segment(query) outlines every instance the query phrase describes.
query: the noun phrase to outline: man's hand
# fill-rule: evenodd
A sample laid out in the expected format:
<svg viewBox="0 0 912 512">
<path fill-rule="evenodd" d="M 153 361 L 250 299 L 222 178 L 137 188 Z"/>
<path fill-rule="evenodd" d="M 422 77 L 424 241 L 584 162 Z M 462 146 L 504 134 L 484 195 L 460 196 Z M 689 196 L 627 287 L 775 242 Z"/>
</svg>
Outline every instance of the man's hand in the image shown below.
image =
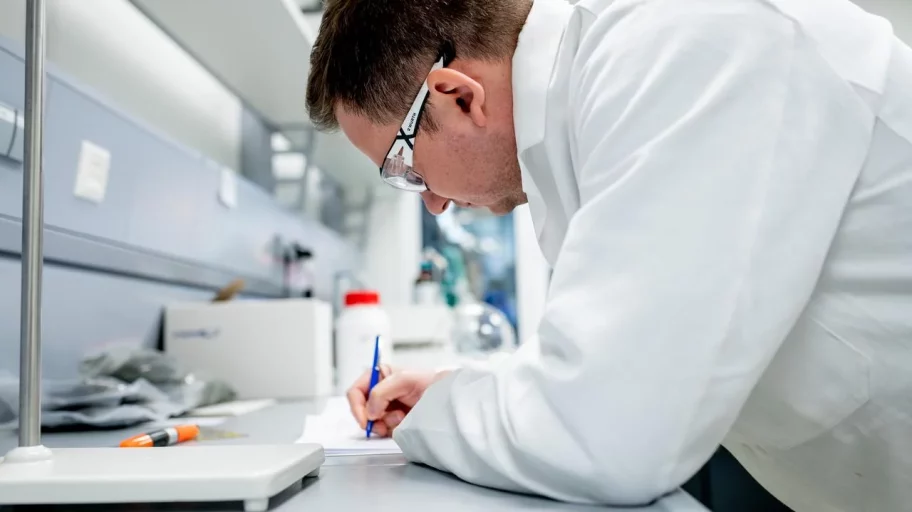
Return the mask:
<svg viewBox="0 0 912 512">
<path fill-rule="evenodd" d="M 419 400 L 429 385 L 445 375 L 449 372 L 394 370 L 385 365 L 381 365 L 381 380 L 370 392 L 370 399 L 367 399 L 370 380 L 370 371 L 364 373 L 352 386 L 347 393 L 351 411 L 361 428 L 365 428 L 368 420 L 374 420 L 373 433 L 387 438 Z"/>
</svg>

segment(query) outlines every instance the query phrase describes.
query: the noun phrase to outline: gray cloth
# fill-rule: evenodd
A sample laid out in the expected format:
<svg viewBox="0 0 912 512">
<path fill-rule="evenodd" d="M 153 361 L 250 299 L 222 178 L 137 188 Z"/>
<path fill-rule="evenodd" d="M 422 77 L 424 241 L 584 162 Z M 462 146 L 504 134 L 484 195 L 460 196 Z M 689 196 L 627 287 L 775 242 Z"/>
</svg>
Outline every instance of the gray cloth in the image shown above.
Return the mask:
<svg viewBox="0 0 912 512">
<path fill-rule="evenodd" d="M 124 427 L 149 421 L 158 421 L 183 414 L 194 408 L 232 400 L 236 395 L 233 389 L 224 382 L 207 380 L 181 369 L 172 358 L 158 351 L 129 348 L 116 348 L 85 358 L 80 368 L 81 378 L 69 381 L 42 380 L 42 428 L 105 428 Z M 18 416 L 18 377 L 8 373 L 0 373 L 0 427 L 15 426 Z"/>
</svg>

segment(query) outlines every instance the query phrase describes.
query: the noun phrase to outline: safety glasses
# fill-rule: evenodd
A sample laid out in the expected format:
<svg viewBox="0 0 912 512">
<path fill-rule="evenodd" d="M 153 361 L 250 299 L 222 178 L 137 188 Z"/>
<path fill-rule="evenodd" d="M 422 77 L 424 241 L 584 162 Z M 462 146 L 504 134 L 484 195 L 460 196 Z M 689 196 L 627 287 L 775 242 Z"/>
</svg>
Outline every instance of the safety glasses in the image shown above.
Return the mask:
<svg viewBox="0 0 912 512">
<path fill-rule="evenodd" d="M 407 114 L 380 170 L 381 179 L 388 184 L 398 189 L 413 192 L 423 192 L 427 190 L 426 184 L 421 175 L 416 172 L 413 166 L 414 143 L 421 118 L 429 96 L 429 88 L 426 78 Z M 430 71 L 443 68 L 446 64 L 446 57 L 442 52 L 440 57 Z"/>
</svg>

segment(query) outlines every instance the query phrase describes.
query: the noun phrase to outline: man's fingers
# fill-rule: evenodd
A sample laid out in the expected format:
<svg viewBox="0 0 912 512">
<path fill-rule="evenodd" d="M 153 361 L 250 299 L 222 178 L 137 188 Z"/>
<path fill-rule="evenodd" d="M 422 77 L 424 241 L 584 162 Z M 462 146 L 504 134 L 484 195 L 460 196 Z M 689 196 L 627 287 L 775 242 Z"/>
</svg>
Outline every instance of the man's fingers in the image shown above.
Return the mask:
<svg viewBox="0 0 912 512">
<path fill-rule="evenodd" d="M 362 429 L 366 427 L 367 418 L 366 413 L 366 398 L 364 392 L 357 387 L 351 387 L 347 393 L 347 398 L 349 402 L 351 412 Z"/>
<path fill-rule="evenodd" d="M 367 401 L 367 418 L 375 420 L 382 418 L 385 414 L 390 403 L 409 394 L 414 389 L 414 380 L 408 372 L 400 372 L 394 374 L 380 382 L 371 390 L 369 398 Z"/>
<path fill-rule="evenodd" d="M 375 421 L 372 431 L 372 437 L 376 436 L 381 437 L 389 437 L 391 434 L 391 429 L 382 421 Z"/>
<path fill-rule="evenodd" d="M 367 371 L 358 378 L 347 392 L 347 397 L 350 407 L 352 413 L 358 423 L 362 428 L 366 428 L 367 417 L 366 410 L 367 396 L 369 391 L 371 376 L 371 371 Z M 394 370 L 388 365 L 380 365 L 380 380 L 382 381 L 392 375 Z"/>
<path fill-rule="evenodd" d="M 401 423 L 405 416 L 404 412 L 400 410 L 393 410 L 385 415 L 383 418 L 383 423 L 388 427 L 390 431 L 396 428 Z"/>
<path fill-rule="evenodd" d="M 366 408 L 367 396 L 370 383 L 371 372 L 367 371 L 360 376 L 352 385 L 348 391 L 347 396 L 352 414 L 362 428 L 366 428 L 367 417 L 366 412 Z"/>
<path fill-rule="evenodd" d="M 372 432 L 372 436 L 375 435 L 379 437 L 387 437 L 391 436 L 393 430 L 401 423 L 405 416 L 405 412 L 398 410 L 394 410 L 382 416 L 383 418 L 374 422 L 374 426 Z"/>
</svg>

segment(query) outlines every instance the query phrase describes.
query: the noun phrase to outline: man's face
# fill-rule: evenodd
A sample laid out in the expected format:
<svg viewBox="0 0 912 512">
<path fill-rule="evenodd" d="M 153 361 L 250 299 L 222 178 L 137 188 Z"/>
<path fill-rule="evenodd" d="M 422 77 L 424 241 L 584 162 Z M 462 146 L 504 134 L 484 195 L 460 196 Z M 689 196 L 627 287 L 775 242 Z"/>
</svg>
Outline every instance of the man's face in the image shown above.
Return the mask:
<svg viewBox="0 0 912 512">
<path fill-rule="evenodd" d="M 419 126 L 414 145 L 413 163 L 415 171 L 422 176 L 429 189 L 421 194 L 429 213 L 441 214 L 451 201 L 462 207 L 488 208 L 493 214 L 506 214 L 525 201 L 517 158 L 512 115 L 512 99 L 509 80 L 487 80 L 487 87 L 482 87 L 481 82 L 451 69 L 433 71 L 427 80 L 432 93 L 425 110 L 433 115 L 438 129 L 434 133 Z M 341 129 L 353 144 L 378 166 L 383 162 L 400 126 L 400 122 L 381 126 L 340 106 L 336 113 Z"/>
</svg>

